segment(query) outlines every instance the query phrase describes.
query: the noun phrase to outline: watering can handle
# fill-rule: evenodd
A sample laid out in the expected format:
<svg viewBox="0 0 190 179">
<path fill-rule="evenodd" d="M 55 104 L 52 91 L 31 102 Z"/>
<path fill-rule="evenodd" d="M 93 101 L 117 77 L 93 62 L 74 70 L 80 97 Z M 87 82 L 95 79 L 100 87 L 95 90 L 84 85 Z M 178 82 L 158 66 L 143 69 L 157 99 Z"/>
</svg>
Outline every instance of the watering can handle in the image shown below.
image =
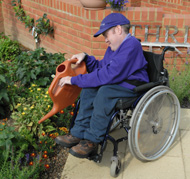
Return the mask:
<svg viewBox="0 0 190 179">
<path fill-rule="evenodd" d="M 61 73 L 57 70 L 60 65 L 65 65 L 65 70 L 62 72 L 64 72 L 68 69 L 72 69 L 71 66 L 73 64 L 77 64 L 75 63 L 79 60 L 77 59 L 73 59 L 71 60 L 67 60 L 60 64 L 56 69 L 56 76 L 55 76 L 53 81 L 51 85 L 50 86 L 48 91 L 50 96 L 53 96 L 53 90 L 55 86 L 56 85 L 57 85 L 56 81 L 59 82 L 59 79 L 66 76 L 70 76 L 68 75 L 66 75 L 61 72 Z"/>
</svg>

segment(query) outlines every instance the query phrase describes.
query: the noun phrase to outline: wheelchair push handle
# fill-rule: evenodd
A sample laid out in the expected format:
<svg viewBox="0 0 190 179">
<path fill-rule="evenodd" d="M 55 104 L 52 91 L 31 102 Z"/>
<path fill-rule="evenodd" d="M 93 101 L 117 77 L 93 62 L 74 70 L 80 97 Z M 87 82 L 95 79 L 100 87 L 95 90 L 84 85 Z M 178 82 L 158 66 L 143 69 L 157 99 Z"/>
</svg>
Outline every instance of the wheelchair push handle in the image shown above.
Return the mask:
<svg viewBox="0 0 190 179">
<path fill-rule="evenodd" d="M 169 50 L 170 51 L 175 51 L 175 47 L 167 46 L 163 49 L 163 53 L 164 53 Z"/>
</svg>

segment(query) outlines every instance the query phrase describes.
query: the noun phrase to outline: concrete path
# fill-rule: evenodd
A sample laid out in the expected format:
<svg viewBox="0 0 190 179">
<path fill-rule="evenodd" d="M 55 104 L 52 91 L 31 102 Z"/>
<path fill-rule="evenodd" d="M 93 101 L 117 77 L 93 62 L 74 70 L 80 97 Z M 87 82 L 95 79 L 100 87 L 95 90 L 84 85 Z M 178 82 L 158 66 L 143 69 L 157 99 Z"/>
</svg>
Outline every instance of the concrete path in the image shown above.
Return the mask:
<svg viewBox="0 0 190 179">
<path fill-rule="evenodd" d="M 179 130 L 175 141 L 172 146 L 169 150 L 164 156 L 159 159 L 155 161 L 145 163 L 138 160 L 132 156 L 127 146 L 127 142 L 123 142 L 119 144 L 119 154 L 122 163 L 122 167 L 117 179 L 190 179 L 190 109 L 181 109 L 181 120 Z M 62 174 L 62 179 L 111 179 L 110 172 L 110 161 L 112 154 L 112 144 L 108 143 L 108 144 L 101 163 L 96 163 L 92 161 L 85 159 L 79 159 L 71 155 L 70 154 L 68 158 Z M 126 132 L 123 130 L 115 130 L 113 136 L 120 136 L 122 132 Z"/>
</svg>

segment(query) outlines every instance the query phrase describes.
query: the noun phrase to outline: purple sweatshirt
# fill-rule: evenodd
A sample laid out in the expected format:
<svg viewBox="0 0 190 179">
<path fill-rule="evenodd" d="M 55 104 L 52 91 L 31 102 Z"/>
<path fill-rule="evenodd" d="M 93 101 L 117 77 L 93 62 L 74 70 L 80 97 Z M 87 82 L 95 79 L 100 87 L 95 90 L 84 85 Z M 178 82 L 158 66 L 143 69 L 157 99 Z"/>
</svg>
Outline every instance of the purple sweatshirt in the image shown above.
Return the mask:
<svg viewBox="0 0 190 179">
<path fill-rule="evenodd" d="M 81 74 L 71 78 L 71 81 L 72 85 L 76 85 L 82 88 L 95 87 L 111 84 L 117 84 L 124 87 L 132 90 L 135 86 L 124 81 L 127 80 L 137 80 L 143 82 L 149 82 L 149 80 L 148 75 L 146 70 L 147 66 L 147 62 L 144 57 L 142 48 L 140 43 L 135 37 L 131 36 L 130 37 L 123 41 L 123 42 L 116 51 L 112 51 L 110 47 L 108 47 L 104 57 L 102 60 L 96 60 L 94 56 L 88 56 L 86 60 L 86 65 L 89 73 L 82 75 Z"/>
</svg>

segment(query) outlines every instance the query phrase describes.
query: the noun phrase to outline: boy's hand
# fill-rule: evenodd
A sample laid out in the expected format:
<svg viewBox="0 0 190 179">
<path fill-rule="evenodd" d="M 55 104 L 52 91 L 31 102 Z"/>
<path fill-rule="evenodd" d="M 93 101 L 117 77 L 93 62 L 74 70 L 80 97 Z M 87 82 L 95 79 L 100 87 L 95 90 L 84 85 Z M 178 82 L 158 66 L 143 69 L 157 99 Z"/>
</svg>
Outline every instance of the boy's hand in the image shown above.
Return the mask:
<svg viewBox="0 0 190 179">
<path fill-rule="evenodd" d="M 78 59 L 78 62 L 77 60 L 76 64 L 80 64 L 84 59 L 86 55 L 85 53 L 81 53 L 73 55 L 70 59 L 67 60 Z"/>
<path fill-rule="evenodd" d="M 59 82 L 59 84 L 62 88 L 65 84 L 67 84 L 71 85 L 71 77 L 70 76 L 66 76 L 66 77 L 61 78 Z"/>
</svg>

